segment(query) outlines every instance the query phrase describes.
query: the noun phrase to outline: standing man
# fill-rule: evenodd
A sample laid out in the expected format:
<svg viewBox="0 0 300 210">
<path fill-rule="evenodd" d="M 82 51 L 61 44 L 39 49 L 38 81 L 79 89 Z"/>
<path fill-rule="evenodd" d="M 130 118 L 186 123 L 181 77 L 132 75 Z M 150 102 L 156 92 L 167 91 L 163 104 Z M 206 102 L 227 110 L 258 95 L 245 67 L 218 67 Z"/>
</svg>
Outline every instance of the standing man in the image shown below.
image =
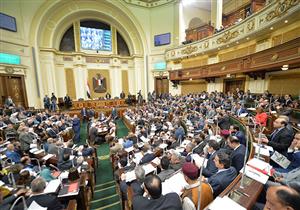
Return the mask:
<svg viewBox="0 0 300 210">
<path fill-rule="evenodd" d="M 52 93 L 51 100 L 51 110 L 52 112 L 56 112 L 56 107 L 57 97 L 53 94 L 55 93 Z"/>
<path fill-rule="evenodd" d="M 120 99 L 125 99 L 125 94 L 123 90 L 120 94 Z"/>
<path fill-rule="evenodd" d="M 5 101 L 5 105 L 7 108 L 12 106 L 16 106 L 15 105 L 11 97 L 12 96 L 8 96 L 8 97 Z"/>
<path fill-rule="evenodd" d="M 64 98 L 65 107 L 68 109 L 69 108 L 72 106 L 72 101 L 70 97 L 69 97 L 67 93 L 66 96 Z"/>
<path fill-rule="evenodd" d="M 43 100 L 44 105 L 44 109 L 50 109 L 50 97 L 49 99 L 48 95 L 45 95 L 44 99 Z"/>
<path fill-rule="evenodd" d="M 80 119 L 76 116 L 78 115 L 74 115 L 73 122 L 72 126 L 74 131 L 75 135 L 73 139 L 74 143 L 79 143 L 80 139 Z"/>
</svg>

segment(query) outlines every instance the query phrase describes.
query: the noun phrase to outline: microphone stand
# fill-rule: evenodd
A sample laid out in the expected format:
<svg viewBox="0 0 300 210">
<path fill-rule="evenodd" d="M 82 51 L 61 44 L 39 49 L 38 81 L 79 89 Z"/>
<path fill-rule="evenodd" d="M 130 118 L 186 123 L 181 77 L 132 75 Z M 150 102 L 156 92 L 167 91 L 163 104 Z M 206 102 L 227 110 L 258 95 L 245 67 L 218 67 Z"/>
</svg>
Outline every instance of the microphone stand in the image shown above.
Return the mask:
<svg viewBox="0 0 300 210">
<path fill-rule="evenodd" d="M 250 135 L 249 125 L 247 125 L 246 128 L 246 149 L 244 159 L 243 167 L 243 171 L 241 181 L 240 188 L 243 189 L 245 188 L 244 183 L 245 185 L 244 181 L 246 166 L 246 164 L 248 156 L 248 146 Z"/>
<path fill-rule="evenodd" d="M 204 166 L 205 158 L 206 160 L 206 154 L 203 159 L 203 160 L 200 171 L 199 182 L 198 196 L 197 209 L 198 210 L 200 210 L 201 200 L 201 194 L 202 186 L 201 188 L 202 184 L 202 174 Z"/>
<path fill-rule="evenodd" d="M 40 174 L 41 172 L 41 166 L 39 160 L 36 158 L 31 158 L 31 160 L 36 160 L 38 165 L 39 171 Z"/>
<path fill-rule="evenodd" d="M 260 126 L 260 130 L 258 140 L 258 149 L 257 158 L 260 159 L 261 145 L 262 134 L 265 128 L 265 127 Z"/>
<path fill-rule="evenodd" d="M 14 189 L 16 189 L 16 184 L 13 173 L 11 172 L 9 172 L 8 177 L 8 178 Z"/>
<path fill-rule="evenodd" d="M 12 205 L 9 210 L 13 210 L 15 206 L 18 202 L 21 198 L 22 200 L 23 206 L 23 210 L 27 210 L 28 208 L 26 204 L 26 201 L 24 196 L 21 196 L 17 198 Z"/>
</svg>

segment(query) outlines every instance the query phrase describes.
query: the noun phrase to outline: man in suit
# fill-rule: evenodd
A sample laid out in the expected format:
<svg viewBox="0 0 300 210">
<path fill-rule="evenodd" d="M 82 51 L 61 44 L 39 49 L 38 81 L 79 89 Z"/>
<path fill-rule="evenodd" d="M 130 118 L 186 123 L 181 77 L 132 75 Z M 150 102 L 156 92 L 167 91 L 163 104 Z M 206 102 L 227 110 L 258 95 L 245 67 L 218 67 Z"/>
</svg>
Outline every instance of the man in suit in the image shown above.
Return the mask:
<svg viewBox="0 0 300 210">
<path fill-rule="evenodd" d="M 232 136 L 236 136 L 239 139 L 240 143 L 244 145 L 245 147 L 246 145 L 246 139 L 245 134 L 241 131 L 240 130 L 239 126 L 237 125 L 231 125 L 230 128 L 230 132 Z"/>
<path fill-rule="evenodd" d="M 125 99 L 125 94 L 123 90 L 120 94 L 120 99 Z"/>
<path fill-rule="evenodd" d="M 145 164 L 150 162 L 154 159 L 155 159 L 156 156 L 155 155 L 151 150 L 150 145 L 147 143 L 145 143 L 142 149 L 142 150 L 144 154 L 143 158 L 141 159 L 139 164 Z"/>
<path fill-rule="evenodd" d="M 241 114 L 246 113 L 247 113 L 246 109 L 243 108 L 241 103 L 237 103 L 235 109 L 235 113 L 234 114 L 239 117 Z"/>
<path fill-rule="evenodd" d="M 165 209 L 174 210 L 182 210 L 182 206 L 180 198 L 177 193 L 169 193 L 165 195 L 162 195 L 162 184 L 160 178 L 156 175 L 150 175 L 145 178 L 144 184 L 144 188 L 145 192 L 147 195 L 146 197 L 140 196 L 134 196 L 133 199 L 133 210 L 167 210 Z"/>
<path fill-rule="evenodd" d="M 73 138 L 74 143 L 79 143 L 80 139 L 80 119 L 76 116 L 78 115 L 74 115 L 73 121 L 73 125 L 72 126 L 75 134 L 74 139 Z"/>
<path fill-rule="evenodd" d="M 232 149 L 231 158 L 231 166 L 233 166 L 236 170 L 238 173 L 243 167 L 244 162 L 244 158 L 246 151 L 246 147 L 240 143 L 239 139 L 235 136 L 229 136 L 229 137 L 227 140 L 228 146 Z"/>
<path fill-rule="evenodd" d="M 222 191 L 226 189 L 226 188 L 235 178 L 237 174 L 237 172 L 235 168 L 234 167 L 230 167 L 230 157 L 224 152 L 218 151 L 214 159 L 215 164 L 218 169 L 217 173 L 213 175 L 207 179 L 206 180 L 211 186 L 213 190 L 213 194 L 216 198 Z"/>
<path fill-rule="evenodd" d="M 275 130 L 272 133 L 268 138 L 262 138 L 262 143 L 265 143 L 270 146 L 273 147 L 274 150 L 286 156 L 287 155 L 287 151 L 293 139 L 293 133 L 286 128 L 287 122 L 282 118 L 278 118 L 273 122 L 273 126 Z"/>
<path fill-rule="evenodd" d="M 60 210 L 64 209 L 64 208 L 56 196 L 49 194 L 43 194 L 44 190 L 46 187 L 46 183 L 44 179 L 40 177 L 38 177 L 31 182 L 31 189 L 32 193 L 28 199 L 26 201 L 27 206 L 31 206 L 30 205 L 33 201 L 37 203 L 39 205 L 45 208 L 53 210 Z"/>
<path fill-rule="evenodd" d="M 207 151 L 208 151 L 207 157 L 208 159 L 207 164 L 205 168 L 203 168 L 203 173 L 202 173 L 205 177 L 209 177 L 216 173 L 217 173 L 218 169 L 215 164 L 214 159 L 216 155 L 216 153 L 219 149 L 219 145 L 217 141 L 215 140 L 210 140 L 208 143 L 208 147 Z"/>
<path fill-rule="evenodd" d="M 158 175 L 158 176 L 161 180 L 163 182 L 172 175 L 175 171 L 174 169 L 169 168 L 170 162 L 167 156 L 163 156 L 165 157 L 162 157 L 160 165 L 161 165 L 161 171 Z"/>
<path fill-rule="evenodd" d="M 84 123 L 88 118 L 88 112 L 86 108 L 84 106 L 81 110 L 81 117 Z"/>
</svg>

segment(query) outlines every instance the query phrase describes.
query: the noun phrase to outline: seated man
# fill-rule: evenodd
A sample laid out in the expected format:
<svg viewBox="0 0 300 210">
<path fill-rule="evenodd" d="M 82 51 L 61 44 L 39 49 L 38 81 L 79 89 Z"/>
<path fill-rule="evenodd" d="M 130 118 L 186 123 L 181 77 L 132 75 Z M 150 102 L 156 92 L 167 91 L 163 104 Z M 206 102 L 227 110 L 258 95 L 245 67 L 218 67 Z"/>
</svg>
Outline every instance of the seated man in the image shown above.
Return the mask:
<svg viewBox="0 0 300 210">
<path fill-rule="evenodd" d="M 60 152 L 60 156 L 59 158 L 57 167 L 62 171 L 68 170 L 75 165 L 76 165 L 76 160 L 75 158 L 71 160 L 70 158 L 70 154 L 64 154 L 64 152 Z M 62 151 L 64 151 L 63 149 Z"/>
<path fill-rule="evenodd" d="M 203 168 L 203 172 L 202 173 L 205 177 L 209 177 L 216 173 L 218 170 L 218 169 L 215 164 L 214 159 L 216 155 L 217 150 L 219 150 L 219 145 L 217 141 L 215 140 L 210 140 L 208 143 L 208 150 L 207 148 L 208 154 L 207 156 L 208 160 L 205 168 Z"/>
<path fill-rule="evenodd" d="M 192 163 L 187 163 L 189 162 L 183 164 L 182 170 L 185 179 L 188 184 L 189 184 L 183 192 L 182 196 L 181 196 L 183 200 L 183 209 L 197 209 L 198 205 L 198 194 L 200 183 L 198 179 L 199 175 L 199 168 L 198 168 Z M 202 209 L 210 203 L 213 199 L 212 191 L 211 190 L 210 186 L 206 183 L 202 182 L 201 187 L 201 194 L 200 209 Z"/>
<path fill-rule="evenodd" d="M 155 160 L 155 155 L 151 150 L 151 146 L 147 143 L 145 143 L 142 149 L 144 155 L 142 159 L 141 159 L 139 164 L 145 164 L 151 162 L 154 158 Z"/>
<path fill-rule="evenodd" d="M 227 141 L 228 142 L 228 146 L 233 150 L 231 154 L 231 166 L 233 166 L 236 170 L 238 173 L 243 167 L 244 162 L 244 158 L 246 151 L 246 149 L 244 145 L 240 144 L 240 140 L 235 136 L 230 136 Z"/>
<path fill-rule="evenodd" d="M 10 159 L 12 162 L 16 163 L 20 163 L 20 161 L 21 157 L 19 153 L 16 152 L 13 144 L 8 144 L 7 146 L 7 150 L 5 154 L 9 160 Z"/>
<path fill-rule="evenodd" d="M 266 197 L 266 203 L 264 207 L 264 209 L 277 210 L 299 210 L 300 203 L 300 199 L 299 184 L 295 190 L 293 187 L 283 186 L 273 186 L 268 189 Z"/>
<path fill-rule="evenodd" d="M 232 182 L 235 178 L 237 174 L 236 170 L 234 167 L 230 167 L 230 157 L 224 152 L 218 151 L 214 159 L 215 163 L 215 164 L 218 169 L 217 173 L 213 175 L 206 180 L 211 186 L 213 190 L 213 194 L 215 198 L 216 197 Z"/>
<path fill-rule="evenodd" d="M 240 130 L 239 126 L 237 125 L 231 125 L 230 128 L 230 132 L 232 136 L 236 136 L 240 141 L 240 143 L 244 145 L 245 147 L 246 145 L 246 139 L 245 134 L 241 131 Z"/>
<path fill-rule="evenodd" d="M 162 184 L 160 178 L 156 175 L 150 175 L 145 178 L 144 185 L 144 189 L 147 196 L 148 197 L 138 196 L 134 196 L 133 199 L 133 209 L 136 210 L 163 210 L 167 209 L 178 210 L 182 210 L 182 207 L 180 199 L 177 193 L 171 193 L 164 195 L 162 195 Z"/>
<path fill-rule="evenodd" d="M 286 127 L 287 123 L 283 118 L 278 118 L 273 122 L 273 126 L 275 130 L 272 133 L 268 138 L 264 138 L 263 137 L 262 142 L 265 143 L 270 146 L 273 147 L 274 150 L 282 154 L 283 155 L 287 155 L 287 151 L 293 139 L 293 133 L 289 131 Z"/>
<path fill-rule="evenodd" d="M 168 158 L 169 157 L 164 156 L 164 158 L 163 156 L 160 163 L 161 167 L 161 171 L 158 175 L 158 176 L 161 180 L 163 182 L 172 175 L 175 171 L 174 169 L 169 168 L 170 162 Z"/>
<path fill-rule="evenodd" d="M 46 187 L 46 183 L 44 179 L 40 177 L 38 177 L 31 182 L 31 189 L 32 193 L 31 195 L 26 201 L 27 206 L 31 206 L 30 205 L 33 201 L 37 203 L 39 205 L 43 207 L 45 207 L 52 210 L 60 210 L 64 209 L 60 202 L 57 198 L 56 196 L 49 194 L 43 194 L 44 190 Z"/>
<path fill-rule="evenodd" d="M 181 157 L 180 153 L 175 150 L 171 150 L 170 159 L 170 168 L 174 169 L 176 171 L 182 168 L 183 163 L 184 165 L 185 159 L 186 158 Z"/>
</svg>

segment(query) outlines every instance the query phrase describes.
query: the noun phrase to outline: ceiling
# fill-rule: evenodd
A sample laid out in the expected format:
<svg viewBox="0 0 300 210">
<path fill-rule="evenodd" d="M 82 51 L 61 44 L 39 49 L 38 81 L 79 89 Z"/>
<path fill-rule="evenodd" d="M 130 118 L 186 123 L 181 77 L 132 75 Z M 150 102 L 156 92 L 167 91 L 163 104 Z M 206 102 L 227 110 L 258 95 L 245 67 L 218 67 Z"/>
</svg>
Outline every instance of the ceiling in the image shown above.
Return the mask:
<svg viewBox="0 0 300 210">
<path fill-rule="evenodd" d="M 209 10 L 210 12 L 211 8 L 211 2 L 214 1 L 219 1 L 217 0 L 182 0 L 183 4 L 186 6 L 192 6 L 200 9 Z M 223 0 L 223 5 L 228 2 L 231 0 Z"/>
<path fill-rule="evenodd" d="M 175 0 L 122 0 L 125 1 L 127 3 L 139 6 L 146 7 L 150 8 L 155 7 L 166 4 L 177 1 Z"/>
</svg>

